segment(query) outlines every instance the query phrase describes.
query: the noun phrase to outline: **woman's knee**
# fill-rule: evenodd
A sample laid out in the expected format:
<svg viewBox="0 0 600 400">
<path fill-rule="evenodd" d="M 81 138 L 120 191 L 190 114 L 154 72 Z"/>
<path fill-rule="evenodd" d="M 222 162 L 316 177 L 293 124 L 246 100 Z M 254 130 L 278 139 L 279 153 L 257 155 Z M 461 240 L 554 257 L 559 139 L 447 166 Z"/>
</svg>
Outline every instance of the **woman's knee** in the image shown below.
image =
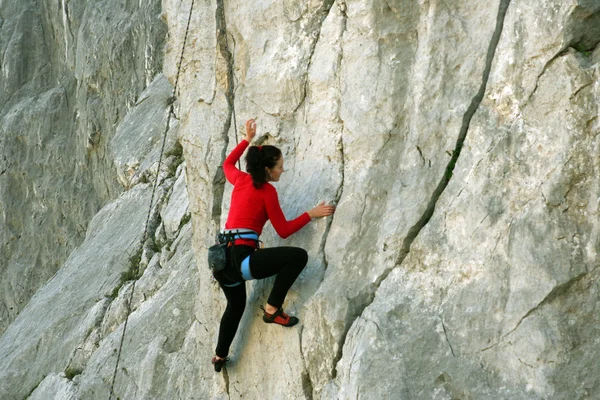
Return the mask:
<svg viewBox="0 0 600 400">
<path fill-rule="evenodd" d="M 306 265 L 308 261 L 308 253 L 302 248 L 294 248 L 295 252 L 294 257 L 295 264 L 302 268 L 303 269 Z"/>
</svg>

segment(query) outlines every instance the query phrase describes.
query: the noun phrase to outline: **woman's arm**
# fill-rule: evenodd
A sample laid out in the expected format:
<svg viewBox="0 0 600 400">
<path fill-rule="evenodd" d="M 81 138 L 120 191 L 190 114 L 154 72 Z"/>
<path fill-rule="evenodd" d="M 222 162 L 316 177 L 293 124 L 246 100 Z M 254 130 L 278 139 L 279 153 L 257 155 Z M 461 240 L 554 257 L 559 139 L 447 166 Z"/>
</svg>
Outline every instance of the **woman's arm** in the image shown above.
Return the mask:
<svg viewBox="0 0 600 400">
<path fill-rule="evenodd" d="M 235 167 L 235 163 L 240 159 L 243 153 L 246 149 L 254 137 L 256 133 L 256 124 L 254 119 L 251 119 L 246 122 L 246 134 L 245 139 L 241 141 L 225 160 L 223 165 L 223 169 L 226 177 L 229 182 L 234 185 L 236 180 L 241 176 L 246 175 Z"/>
<path fill-rule="evenodd" d="M 287 221 L 281 209 L 278 199 L 277 193 L 274 187 L 268 184 L 264 185 L 265 190 L 266 188 L 265 203 L 268 216 L 277 234 L 284 239 L 299 230 L 311 221 L 311 218 L 307 212 L 304 213 L 295 219 Z"/>
<path fill-rule="evenodd" d="M 223 169 L 226 177 L 229 182 L 234 185 L 237 179 L 241 176 L 245 175 L 245 173 L 239 170 L 235 165 L 235 164 L 240 158 L 250 143 L 244 139 L 241 141 L 225 160 L 223 164 Z"/>
</svg>

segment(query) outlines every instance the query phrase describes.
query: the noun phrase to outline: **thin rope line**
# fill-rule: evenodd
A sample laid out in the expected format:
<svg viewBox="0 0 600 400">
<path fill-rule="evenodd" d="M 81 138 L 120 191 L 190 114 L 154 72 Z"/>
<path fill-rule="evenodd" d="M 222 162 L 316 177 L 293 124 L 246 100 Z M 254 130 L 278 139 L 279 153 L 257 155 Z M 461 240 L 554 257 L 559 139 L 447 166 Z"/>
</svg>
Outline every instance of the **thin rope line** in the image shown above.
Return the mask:
<svg viewBox="0 0 600 400">
<path fill-rule="evenodd" d="M 171 118 L 174 114 L 174 102 L 177 91 L 180 74 L 187 40 L 194 3 L 195 0 L 192 0 L 189 13 L 185 34 L 175 82 L 172 93 L 167 121 L 163 137 L 162 145 L 157 169 L 157 173 L 153 188 L 148 212 L 144 228 L 144 233 L 141 242 L 142 253 L 148 234 L 148 228 L 153 206 L 156 189 L 158 185 L 160 174 L 160 169 L 162 162 L 168 131 L 170 127 L 170 122 Z M 139 260 L 136 266 L 136 268 L 127 306 L 127 312 L 122 334 L 112 379 L 112 382 L 109 395 L 109 400 L 113 397 L 117 373 L 122 351 L 124 339 L 131 310 L 131 305 L 139 271 Z"/>
</svg>

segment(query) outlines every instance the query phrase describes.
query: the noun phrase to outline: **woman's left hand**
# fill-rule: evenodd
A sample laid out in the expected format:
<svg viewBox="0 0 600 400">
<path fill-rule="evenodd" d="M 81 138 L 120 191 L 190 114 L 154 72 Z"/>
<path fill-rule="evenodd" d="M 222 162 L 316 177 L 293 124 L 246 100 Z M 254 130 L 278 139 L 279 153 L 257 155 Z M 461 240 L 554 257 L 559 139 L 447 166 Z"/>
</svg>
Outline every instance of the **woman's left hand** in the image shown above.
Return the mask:
<svg viewBox="0 0 600 400">
<path fill-rule="evenodd" d="M 330 204 L 326 205 L 324 201 L 322 201 L 322 202 L 312 209 L 308 211 L 307 212 L 311 218 L 317 218 L 324 217 L 332 215 L 335 211 L 335 206 Z"/>
</svg>

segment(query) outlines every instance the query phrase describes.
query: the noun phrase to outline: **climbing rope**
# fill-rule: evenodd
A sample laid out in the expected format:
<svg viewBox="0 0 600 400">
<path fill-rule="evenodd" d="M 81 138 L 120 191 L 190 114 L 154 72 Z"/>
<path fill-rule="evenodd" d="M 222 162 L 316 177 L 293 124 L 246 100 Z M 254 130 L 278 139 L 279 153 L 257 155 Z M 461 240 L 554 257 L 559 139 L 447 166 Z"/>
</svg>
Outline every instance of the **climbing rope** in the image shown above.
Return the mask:
<svg viewBox="0 0 600 400">
<path fill-rule="evenodd" d="M 161 150 L 157 169 L 157 173 L 153 188 L 149 207 L 144 229 L 144 233 L 141 242 L 142 250 L 148 236 L 148 228 L 152 210 L 156 189 L 158 185 L 162 161 L 171 118 L 174 114 L 174 104 L 177 91 L 180 74 L 191 20 L 194 3 L 195 0 L 192 0 L 189 13 L 186 29 L 175 82 L 173 89 L 172 95 L 169 102 L 170 106 L 163 138 Z M 109 395 L 109 400 L 113 398 L 115 383 L 126 331 L 129 317 L 131 312 L 131 305 L 139 271 L 139 262 L 137 262 L 134 277 L 127 305 L 127 312 L 121 337 Z"/>
</svg>

